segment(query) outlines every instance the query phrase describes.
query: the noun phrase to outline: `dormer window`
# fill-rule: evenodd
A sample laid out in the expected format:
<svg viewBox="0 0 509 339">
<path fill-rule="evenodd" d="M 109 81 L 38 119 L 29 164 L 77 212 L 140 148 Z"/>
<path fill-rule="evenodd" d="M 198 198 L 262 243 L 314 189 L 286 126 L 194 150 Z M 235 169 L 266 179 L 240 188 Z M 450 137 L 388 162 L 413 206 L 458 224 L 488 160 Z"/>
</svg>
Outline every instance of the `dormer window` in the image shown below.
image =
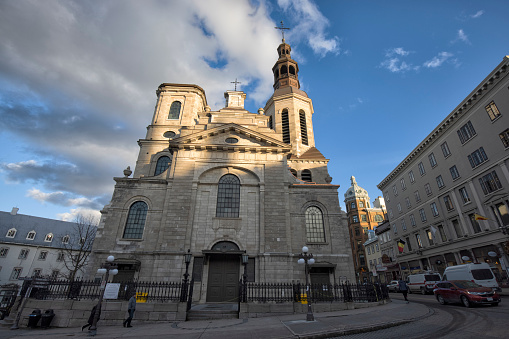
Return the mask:
<svg viewBox="0 0 509 339">
<path fill-rule="evenodd" d="M 48 233 L 45 238 L 45 242 L 52 242 L 53 238 L 53 234 L 52 233 Z"/>
<path fill-rule="evenodd" d="M 69 235 L 65 235 L 62 239 L 62 243 L 64 244 L 68 244 L 69 242 Z"/>
<path fill-rule="evenodd" d="M 27 235 L 26 239 L 29 240 L 34 240 L 36 235 L 36 232 L 34 231 L 30 231 Z"/>
<path fill-rule="evenodd" d="M 17 230 L 14 228 L 10 228 L 12 229 L 9 229 L 6 235 L 6 237 L 10 238 L 14 238 L 16 234 Z"/>
</svg>

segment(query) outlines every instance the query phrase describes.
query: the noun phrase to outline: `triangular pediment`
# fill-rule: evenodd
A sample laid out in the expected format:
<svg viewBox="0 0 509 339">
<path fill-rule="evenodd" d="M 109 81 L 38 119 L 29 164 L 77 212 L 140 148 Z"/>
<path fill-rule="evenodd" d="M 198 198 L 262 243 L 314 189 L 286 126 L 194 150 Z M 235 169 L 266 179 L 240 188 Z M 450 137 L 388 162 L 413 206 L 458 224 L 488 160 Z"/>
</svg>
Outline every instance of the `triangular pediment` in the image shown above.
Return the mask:
<svg viewBox="0 0 509 339">
<path fill-rule="evenodd" d="M 202 131 L 201 131 L 170 140 L 170 148 L 185 149 L 198 149 L 223 150 L 256 151 L 276 152 L 280 153 L 289 152 L 291 149 L 289 145 L 262 133 L 242 126 L 234 123 L 230 123 Z"/>
</svg>

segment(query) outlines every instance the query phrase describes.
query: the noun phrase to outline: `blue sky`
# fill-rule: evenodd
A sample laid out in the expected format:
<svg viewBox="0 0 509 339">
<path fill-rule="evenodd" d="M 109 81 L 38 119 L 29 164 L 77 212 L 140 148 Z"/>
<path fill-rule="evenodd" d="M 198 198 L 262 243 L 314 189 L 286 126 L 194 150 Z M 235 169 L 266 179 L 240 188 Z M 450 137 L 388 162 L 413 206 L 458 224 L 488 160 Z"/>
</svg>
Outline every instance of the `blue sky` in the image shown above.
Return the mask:
<svg viewBox="0 0 509 339">
<path fill-rule="evenodd" d="M 290 29 L 284 36 L 292 48 L 292 56 L 299 64 L 301 86 L 313 101 L 315 112 L 313 118 L 316 146 L 330 160 L 329 169 L 334 184 L 338 184 L 341 202 L 353 174 L 373 199 L 382 194 L 375 186 L 447 115 L 509 54 L 509 36 L 506 23 L 509 16 L 507 1 L 312 1 L 308 0 L 250 1 L 161 1 L 51 1 L 5 0 L 0 3 L 0 173 L 0 210 L 9 211 L 16 205 L 20 213 L 50 218 L 72 220 L 77 213 L 96 213 L 110 200 L 114 185 L 113 176 L 122 176 L 122 170 L 129 165 L 134 167 L 138 151 L 137 140 L 144 137 L 154 109 L 156 87 L 164 82 L 197 84 L 205 90 L 209 105 L 216 111 L 224 106 L 223 92 L 234 88 L 230 82 L 237 78 L 247 95 L 246 107 L 252 112 L 263 106 L 272 93 L 272 67 L 276 60 L 281 34 L 274 28 L 282 19 Z"/>
</svg>

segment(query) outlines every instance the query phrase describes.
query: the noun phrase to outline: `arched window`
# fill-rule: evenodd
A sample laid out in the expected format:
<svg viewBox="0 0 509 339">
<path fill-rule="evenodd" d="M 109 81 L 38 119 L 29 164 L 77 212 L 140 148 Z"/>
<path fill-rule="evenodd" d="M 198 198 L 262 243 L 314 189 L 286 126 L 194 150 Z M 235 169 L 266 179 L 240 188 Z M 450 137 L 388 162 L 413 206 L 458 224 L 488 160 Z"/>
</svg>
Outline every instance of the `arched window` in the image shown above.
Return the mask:
<svg viewBox="0 0 509 339">
<path fill-rule="evenodd" d="M 62 237 L 62 243 L 64 244 L 68 244 L 69 242 L 70 236 L 68 235 L 66 235 Z"/>
<path fill-rule="evenodd" d="M 304 145 L 308 145 L 308 139 L 307 130 L 306 117 L 305 112 L 302 110 L 300 110 L 299 113 L 300 122 L 301 132 L 301 136 L 302 142 Z"/>
<path fill-rule="evenodd" d="M 168 118 L 169 119 L 179 119 L 179 117 L 181 109 L 181 102 L 177 101 L 175 101 L 171 104 Z"/>
<path fill-rule="evenodd" d="M 282 126 L 283 142 L 286 143 L 290 143 L 290 134 L 289 125 L 288 110 L 286 109 L 285 108 L 282 112 L 282 117 L 281 115 L 282 121 Z"/>
<path fill-rule="evenodd" d="M 312 182 L 312 178 L 311 171 L 307 169 L 306 169 L 301 172 L 301 180 L 308 182 Z"/>
<path fill-rule="evenodd" d="M 297 177 L 297 171 L 294 169 L 290 169 L 291 174 L 296 177 Z"/>
<path fill-rule="evenodd" d="M 131 205 L 128 215 L 126 225 L 123 236 L 123 238 L 132 239 L 141 239 L 143 234 L 146 219 L 148 208 L 147 204 L 142 201 L 138 201 Z"/>
<path fill-rule="evenodd" d="M 218 185 L 218 190 L 216 210 L 216 217 L 231 218 L 239 218 L 240 200 L 240 180 L 235 175 L 227 174 L 220 178 Z"/>
<path fill-rule="evenodd" d="M 17 230 L 14 228 L 10 228 L 12 229 L 9 229 L 6 235 L 6 237 L 10 238 L 14 238 L 16 234 Z"/>
<path fill-rule="evenodd" d="M 287 66 L 285 65 L 284 64 L 281 68 L 281 75 L 286 74 L 288 73 Z"/>
<path fill-rule="evenodd" d="M 322 212 L 318 207 L 312 206 L 307 209 L 305 213 L 306 229 L 307 242 L 318 243 L 325 242 L 325 233 Z"/>
<path fill-rule="evenodd" d="M 171 159 L 167 156 L 163 156 L 159 158 L 157 162 L 156 167 L 154 174 L 154 176 L 158 175 L 162 173 L 168 169 L 170 165 L 171 161 Z"/>
<path fill-rule="evenodd" d="M 295 75 L 295 70 L 294 66 L 290 65 L 289 68 L 289 72 L 291 75 Z"/>
<path fill-rule="evenodd" d="M 272 129 L 273 129 L 273 123 L 272 116 L 269 116 L 268 125 L 269 128 Z"/>
<path fill-rule="evenodd" d="M 359 201 L 359 208 L 363 208 L 364 206 L 364 202 L 363 201 Z"/>
</svg>

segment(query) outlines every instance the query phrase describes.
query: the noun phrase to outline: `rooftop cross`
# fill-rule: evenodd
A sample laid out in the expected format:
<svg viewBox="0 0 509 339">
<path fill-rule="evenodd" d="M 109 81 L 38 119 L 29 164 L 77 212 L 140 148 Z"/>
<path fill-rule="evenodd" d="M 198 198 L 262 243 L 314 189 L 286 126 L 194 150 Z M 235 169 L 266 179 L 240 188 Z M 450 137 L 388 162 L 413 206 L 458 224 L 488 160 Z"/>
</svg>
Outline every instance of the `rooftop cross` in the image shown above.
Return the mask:
<svg viewBox="0 0 509 339">
<path fill-rule="evenodd" d="M 275 29 L 277 29 L 281 30 L 282 36 L 282 41 L 285 42 L 284 35 L 284 30 L 288 30 L 291 28 L 285 27 L 284 28 L 284 24 L 282 20 L 280 23 L 282 25 L 279 27 L 276 26 Z"/>
<path fill-rule="evenodd" d="M 237 77 L 234 82 L 230 82 L 235 84 L 235 91 L 237 91 L 237 84 L 240 84 L 242 82 L 238 82 L 237 79 Z"/>
</svg>

